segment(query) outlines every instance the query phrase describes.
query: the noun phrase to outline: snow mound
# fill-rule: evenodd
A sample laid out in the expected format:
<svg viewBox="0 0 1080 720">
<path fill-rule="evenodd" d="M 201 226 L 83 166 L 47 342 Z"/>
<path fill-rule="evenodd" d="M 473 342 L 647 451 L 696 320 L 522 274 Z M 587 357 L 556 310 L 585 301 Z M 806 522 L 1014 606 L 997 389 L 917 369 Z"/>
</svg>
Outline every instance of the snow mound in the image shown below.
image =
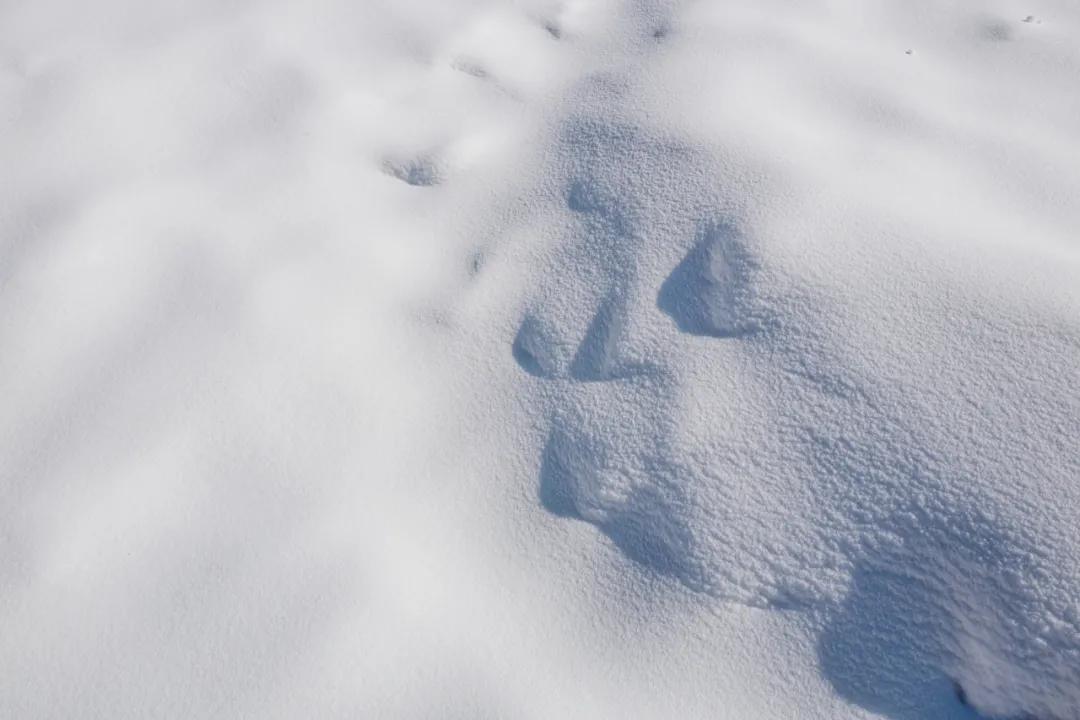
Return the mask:
<svg viewBox="0 0 1080 720">
<path fill-rule="evenodd" d="M 1080 461 L 1073 436 L 1080 427 L 1080 328 L 1075 294 L 1057 279 L 1052 303 L 1007 299 L 1032 297 L 1024 280 L 1009 276 L 1008 260 L 973 259 L 979 245 L 949 242 L 949 210 L 923 222 L 935 239 L 917 239 L 869 210 L 831 237 L 795 224 L 802 241 L 786 236 L 775 216 L 794 211 L 761 194 L 760 161 L 741 148 L 684 139 L 637 107 L 630 70 L 584 78 L 574 116 L 563 121 L 548 175 L 564 186 L 565 242 L 553 251 L 513 346 L 520 366 L 540 378 L 536 399 L 550 420 L 539 473 L 539 500 L 552 513 L 594 524 L 627 558 L 719 600 L 803 613 L 816 619 L 821 669 L 842 696 L 888 717 L 964 716 L 969 705 L 992 717 L 1076 718 L 1080 702 Z M 790 168 L 784 184 L 814 183 L 814 171 Z M 828 193 L 808 189 L 821 203 L 837 203 Z M 888 186 L 870 181 L 867 198 Z"/>
</svg>

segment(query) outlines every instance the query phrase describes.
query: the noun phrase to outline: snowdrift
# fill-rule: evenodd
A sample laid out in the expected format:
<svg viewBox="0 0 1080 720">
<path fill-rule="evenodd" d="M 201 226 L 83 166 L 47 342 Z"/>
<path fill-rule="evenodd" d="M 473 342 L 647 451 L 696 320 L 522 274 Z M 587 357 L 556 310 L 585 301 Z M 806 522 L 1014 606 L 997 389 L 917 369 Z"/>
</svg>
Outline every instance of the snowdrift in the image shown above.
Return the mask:
<svg viewBox="0 0 1080 720">
<path fill-rule="evenodd" d="M 44 0 L 0 6 L 0 549 L 0 716 L 16 718 L 277 717 L 733 717 L 1080 719 L 1080 8 L 1073 2 L 842 0 L 369 0 L 78 3 Z"/>
</svg>

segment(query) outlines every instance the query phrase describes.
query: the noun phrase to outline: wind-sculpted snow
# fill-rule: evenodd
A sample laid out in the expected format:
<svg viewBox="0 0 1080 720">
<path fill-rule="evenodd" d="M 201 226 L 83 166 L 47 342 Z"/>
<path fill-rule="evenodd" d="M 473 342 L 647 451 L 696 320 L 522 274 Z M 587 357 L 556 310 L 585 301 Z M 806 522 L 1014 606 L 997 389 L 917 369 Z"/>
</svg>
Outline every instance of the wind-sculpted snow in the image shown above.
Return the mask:
<svg viewBox="0 0 1080 720">
<path fill-rule="evenodd" d="M 571 122 L 558 158 L 567 175 L 568 241 L 544 276 L 547 283 L 521 326 L 514 348 L 520 365 L 544 380 L 551 429 L 540 467 L 539 498 L 553 514 L 593 523 L 629 558 L 716 599 L 804 613 L 817 619 L 822 670 L 840 693 L 867 708 L 894 718 L 965 717 L 968 705 L 997 718 L 1080 718 L 1080 523 L 1076 483 L 1080 466 L 1074 435 L 1080 428 L 1080 328 L 1073 323 L 1052 332 L 1038 321 L 1002 320 L 970 298 L 942 296 L 931 286 L 893 289 L 883 302 L 912 305 L 904 326 L 881 326 L 860 316 L 859 297 L 832 297 L 786 273 L 770 254 L 776 246 L 737 211 L 727 212 L 704 178 L 710 150 L 661 141 L 641 128 L 612 126 L 596 119 Z M 685 249 L 675 264 L 658 262 L 658 245 Z M 748 391 L 760 401 L 755 410 L 730 407 Z M 708 375 L 688 372 L 694 354 L 708 361 Z M 728 398 L 718 376 L 745 384 Z"/>
<path fill-rule="evenodd" d="M 0 12 L 0 719 L 325 718 L 1080 720 L 1080 3 L 880 0 L 97 0 L 11 0 Z"/>
</svg>

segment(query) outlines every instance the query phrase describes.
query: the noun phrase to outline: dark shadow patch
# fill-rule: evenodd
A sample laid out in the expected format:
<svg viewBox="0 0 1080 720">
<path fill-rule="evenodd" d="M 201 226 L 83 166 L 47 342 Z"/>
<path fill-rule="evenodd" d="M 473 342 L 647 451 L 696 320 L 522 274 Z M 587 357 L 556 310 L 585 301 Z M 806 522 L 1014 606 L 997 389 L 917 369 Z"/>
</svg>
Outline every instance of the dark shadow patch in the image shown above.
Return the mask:
<svg viewBox="0 0 1080 720">
<path fill-rule="evenodd" d="M 571 363 L 569 371 L 572 378 L 581 381 L 597 381 L 610 379 L 616 361 L 616 347 L 624 319 L 620 310 L 620 304 L 614 295 L 605 298 L 593 319 Z"/>
<path fill-rule="evenodd" d="M 533 376 L 550 379 L 565 375 L 566 361 L 564 349 L 553 339 L 551 333 L 535 315 L 528 315 L 522 322 L 512 346 L 512 355 L 520 367 Z"/>
<path fill-rule="evenodd" d="M 830 497 L 829 502 L 848 509 L 854 519 L 877 527 L 876 542 L 847 552 L 855 557 L 848 594 L 839 605 L 825 609 L 825 624 L 816 646 L 821 669 L 840 697 L 891 720 L 989 720 L 978 709 L 978 697 L 963 682 L 976 682 L 984 688 L 997 685 L 997 678 L 966 678 L 966 673 L 977 672 L 984 654 L 1023 640 L 1014 634 L 1012 613 L 1023 613 L 1028 600 L 1017 594 L 1014 578 L 1037 571 L 1032 567 L 1036 551 L 1025 540 L 970 505 L 945 505 L 919 497 L 909 498 L 905 488 L 959 482 L 959 478 L 936 479 L 928 463 L 911 444 L 870 446 L 838 436 L 813 435 L 809 451 L 821 487 L 843 488 L 844 494 Z M 971 647 L 975 658 L 956 656 Z M 1018 720 L 1027 716 L 1021 713 L 1000 720 Z"/>
<path fill-rule="evenodd" d="M 520 332 L 512 344 L 512 354 L 515 360 L 521 368 L 531 375 L 538 377 L 549 377 L 542 364 L 528 347 Z"/>
<path fill-rule="evenodd" d="M 621 362 L 618 356 L 618 346 L 626 320 L 623 301 L 620 293 L 614 292 L 603 300 L 572 360 L 569 369 L 569 374 L 572 379 L 582 382 L 596 382 L 626 379 L 654 372 L 658 372 L 658 368 Z"/>
<path fill-rule="evenodd" d="M 407 161 L 387 160 L 383 162 L 383 170 L 386 174 L 396 178 L 411 186 L 424 187 L 438 185 L 443 179 L 443 173 L 436 163 L 430 157 L 419 157 Z"/>
<path fill-rule="evenodd" d="M 465 58 L 459 58 L 452 63 L 451 67 L 455 70 L 479 79 L 485 79 L 489 77 L 489 72 L 478 62 Z"/>
<path fill-rule="evenodd" d="M 737 228 L 728 224 L 720 224 L 702 230 L 695 246 L 662 284 L 657 301 L 658 307 L 673 319 L 680 330 L 689 334 L 719 338 L 738 338 L 752 335 L 762 328 L 762 319 L 754 304 L 753 277 L 759 267 L 749 253 Z"/>
<path fill-rule="evenodd" d="M 540 479 L 538 491 L 539 499 L 545 510 L 560 518 L 571 518 L 580 520 L 571 485 L 571 479 L 566 469 L 556 454 L 550 437 L 542 452 L 540 471 Z"/>
<path fill-rule="evenodd" d="M 859 706 L 893 720 L 979 720 L 984 718 L 958 697 L 955 682 L 943 671 L 926 660 L 931 655 L 940 655 L 940 648 L 927 648 L 940 642 L 933 625 L 942 621 L 942 610 L 933 606 L 934 591 L 912 576 L 862 565 L 855 570 L 849 595 L 818 641 L 818 653 L 823 673 L 842 696 Z"/>
<path fill-rule="evenodd" d="M 566 195 L 567 206 L 575 212 L 592 214 L 597 213 L 603 214 L 611 212 L 614 203 L 609 199 L 603 199 L 595 186 L 583 180 L 576 180 L 569 185 Z"/>
<path fill-rule="evenodd" d="M 622 506 L 605 508 L 603 519 L 589 518 L 581 511 L 582 493 L 602 489 L 581 487 L 581 482 L 597 482 L 593 479 L 575 477 L 562 455 L 569 452 L 580 457 L 589 450 L 581 444 L 574 442 L 564 428 L 557 427 L 549 438 L 542 455 L 538 493 L 541 504 L 549 512 L 559 517 L 584 521 L 595 526 L 630 560 L 664 576 L 676 579 L 692 589 L 700 591 L 704 589 L 702 579 L 690 563 L 690 543 L 688 533 L 672 524 L 666 503 L 655 486 L 642 487 L 635 490 Z M 599 459 L 584 457 L 582 462 L 591 462 Z"/>
<path fill-rule="evenodd" d="M 697 591 L 701 591 L 703 586 L 699 578 L 693 576 L 687 564 L 687 557 L 682 549 L 676 549 L 658 533 L 654 523 L 651 519 L 634 514 L 625 514 L 598 526 L 619 550 L 629 559 L 663 576 L 672 578 Z"/>
<path fill-rule="evenodd" d="M 470 254 L 467 264 L 468 272 L 470 277 L 474 278 L 480 274 L 487 263 L 487 257 L 483 249 L 477 249 Z"/>
</svg>

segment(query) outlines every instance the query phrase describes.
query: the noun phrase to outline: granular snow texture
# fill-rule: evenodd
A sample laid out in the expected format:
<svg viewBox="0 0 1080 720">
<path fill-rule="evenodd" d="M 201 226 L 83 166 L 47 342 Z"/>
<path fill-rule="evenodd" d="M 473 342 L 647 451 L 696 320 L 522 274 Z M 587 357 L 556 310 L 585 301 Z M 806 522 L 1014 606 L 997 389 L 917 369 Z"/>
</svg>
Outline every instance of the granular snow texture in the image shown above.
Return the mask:
<svg viewBox="0 0 1080 720">
<path fill-rule="evenodd" d="M 777 718 L 1080 720 L 1080 6 L 1070 0 L 914 3 L 897 0 L 248 0 L 176 2 L 24 0 L 0 4 L 0 613 L 0 716 L 14 718 Z"/>
</svg>

